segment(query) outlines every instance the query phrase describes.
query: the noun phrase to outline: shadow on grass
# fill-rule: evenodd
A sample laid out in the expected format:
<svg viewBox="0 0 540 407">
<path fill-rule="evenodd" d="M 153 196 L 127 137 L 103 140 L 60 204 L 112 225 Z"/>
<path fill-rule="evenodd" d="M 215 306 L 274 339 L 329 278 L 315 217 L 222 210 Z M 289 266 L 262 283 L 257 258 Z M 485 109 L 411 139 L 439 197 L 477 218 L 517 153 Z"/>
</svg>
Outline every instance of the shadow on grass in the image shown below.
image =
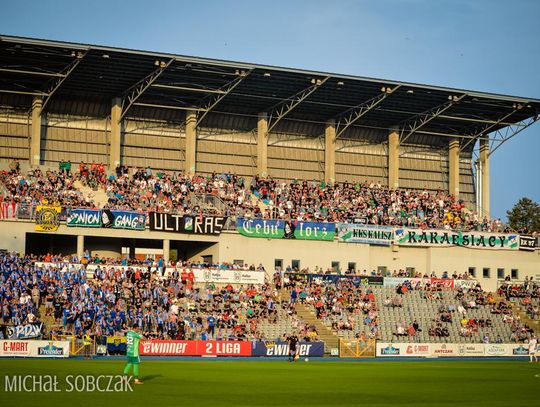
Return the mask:
<svg viewBox="0 0 540 407">
<path fill-rule="evenodd" d="M 141 381 L 150 381 L 154 379 L 155 378 L 159 377 L 163 377 L 163 375 L 159 374 L 155 374 L 153 375 L 141 376 Z"/>
</svg>

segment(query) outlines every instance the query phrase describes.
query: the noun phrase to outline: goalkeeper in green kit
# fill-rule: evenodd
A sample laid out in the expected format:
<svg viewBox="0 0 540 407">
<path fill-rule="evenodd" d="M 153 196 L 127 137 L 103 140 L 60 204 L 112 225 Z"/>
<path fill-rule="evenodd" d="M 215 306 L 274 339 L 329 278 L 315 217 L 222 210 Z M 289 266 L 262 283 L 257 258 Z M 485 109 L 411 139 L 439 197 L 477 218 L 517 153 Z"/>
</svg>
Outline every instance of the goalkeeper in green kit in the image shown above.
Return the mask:
<svg viewBox="0 0 540 407">
<path fill-rule="evenodd" d="M 135 330 L 130 330 L 126 333 L 127 353 L 126 351 L 127 359 L 127 363 L 123 372 L 127 377 L 133 365 L 133 374 L 135 378 L 134 384 L 142 384 L 142 381 L 139 380 L 139 364 L 140 360 L 139 355 L 139 345 L 140 339 L 143 339 L 143 336 L 137 331 L 141 331 L 137 328 L 132 328 Z"/>
</svg>

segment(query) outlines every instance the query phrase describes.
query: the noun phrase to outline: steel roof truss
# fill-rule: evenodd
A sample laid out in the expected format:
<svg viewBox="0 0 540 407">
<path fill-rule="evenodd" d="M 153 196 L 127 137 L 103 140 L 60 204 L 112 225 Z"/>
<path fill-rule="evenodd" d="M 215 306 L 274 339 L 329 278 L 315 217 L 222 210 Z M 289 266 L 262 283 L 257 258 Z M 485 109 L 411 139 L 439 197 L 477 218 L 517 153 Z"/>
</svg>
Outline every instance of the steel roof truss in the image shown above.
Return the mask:
<svg viewBox="0 0 540 407">
<path fill-rule="evenodd" d="M 64 74 L 60 73 L 51 72 L 39 71 L 26 70 L 20 69 L 4 68 L 0 68 L 0 72 L 28 75 L 42 76 L 57 77 L 61 77 L 65 76 Z"/>
<path fill-rule="evenodd" d="M 239 72 L 238 77 L 231 81 L 218 90 L 222 93 L 220 93 L 215 96 L 209 98 L 209 99 L 203 108 L 203 113 L 197 118 L 196 127 L 198 127 L 209 112 L 211 111 L 228 95 L 247 77 L 250 75 L 253 70 L 252 68 L 251 70 Z"/>
<path fill-rule="evenodd" d="M 321 80 L 315 80 L 315 83 L 303 90 L 302 90 L 291 97 L 279 103 L 268 109 L 270 112 L 268 116 L 268 128 L 267 133 L 269 134 L 281 120 L 320 87 L 331 77 L 327 76 Z"/>
<path fill-rule="evenodd" d="M 82 51 L 76 53 L 75 59 L 60 72 L 61 76 L 53 80 L 50 84 L 46 92 L 47 96 L 43 98 L 42 111 L 45 111 L 45 109 L 52 97 L 61 86 L 64 82 L 80 63 L 84 59 L 88 52 L 88 50 Z"/>
<path fill-rule="evenodd" d="M 459 96 L 449 96 L 450 100 L 434 108 L 419 114 L 408 120 L 403 122 L 398 126 L 401 128 L 400 137 L 400 144 L 404 143 L 415 133 L 420 129 L 459 102 L 468 95 L 466 93 Z"/>
<path fill-rule="evenodd" d="M 537 113 L 537 115 L 533 116 L 522 121 L 520 126 L 515 125 L 511 125 L 506 127 L 502 129 L 499 129 L 494 133 L 490 143 L 490 150 L 488 153 L 488 157 L 492 155 L 495 151 L 505 143 L 514 137 L 526 128 L 530 126 L 540 119 L 540 117 Z"/>
<path fill-rule="evenodd" d="M 14 90 L 0 89 L 0 93 L 7 93 L 11 94 L 28 95 L 39 96 L 43 97 L 47 96 L 47 94 L 43 92 L 37 91 L 22 91 Z"/>
<path fill-rule="evenodd" d="M 137 106 L 155 108 L 169 109 L 176 110 L 183 110 L 204 111 L 204 109 L 196 107 L 196 106 L 191 107 L 189 106 L 184 106 L 166 105 L 160 104 L 146 103 L 136 102 L 132 105 Z"/>
<path fill-rule="evenodd" d="M 483 127 L 482 129 L 471 135 L 473 137 L 465 144 L 464 144 L 460 151 L 464 150 L 468 145 L 475 142 L 480 137 L 489 133 L 491 129 L 495 128 L 504 122 L 508 118 L 512 115 L 520 110 L 516 107 L 515 109 L 501 117 L 494 122 Z"/>
<path fill-rule="evenodd" d="M 225 91 L 217 89 L 196 88 L 183 86 L 168 85 L 162 84 L 155 84 L 155 83 L 151 85 L 153 88 L 157 88 L 169 90 L 174 90 L 191 92 L 200 93 L 206 93 L 211 94 L 209 93 L 221 94 L 225 93 Z"/>
<path fill-rule="evenodd" d="M 158 61 L 155 62 L 160 64 L 154 71 L 138 82 L 125 92 L 125 94 L 122 100 L 122 113 L 119 119 L 120 123 L 126 115 L 129 110 L 133 105 L 142 95 L 159 77 L 175 60 L 175 58 L 171 58 L 164 64 Z"/>
<path fill-rule="evenodd" d="M 339 139 L 349 127 L 357 122 L 362 117 L 381 103 L 391 94 L 402 86 L 398 85 L 393 88 L 382 88 L 385 90 L 378 95 L 350 109 L 336 117 L 336 139 Z"/>
</svg>

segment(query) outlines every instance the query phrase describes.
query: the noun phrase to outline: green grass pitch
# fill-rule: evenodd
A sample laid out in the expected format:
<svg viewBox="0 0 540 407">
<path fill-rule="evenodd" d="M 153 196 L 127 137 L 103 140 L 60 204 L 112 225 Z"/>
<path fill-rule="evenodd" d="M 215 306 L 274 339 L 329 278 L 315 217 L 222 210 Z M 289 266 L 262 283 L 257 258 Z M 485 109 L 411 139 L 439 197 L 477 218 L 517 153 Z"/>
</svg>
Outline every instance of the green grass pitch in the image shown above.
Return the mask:
<svg viewBox="0 0 540 407">
<path fill-rule="evenodd" d="M 60 381 L 60 389 L 64 389 L 63 380 L 68 375 L 106 375 L 121 374 L 124 364 L 123 360 L 59 360 L 1 359 L 0 364 L 0 405 L 14 407 L 39 406 L 87 406 L 144 407 L 189 406 L 311 406 L 443 406 L 447 405 L 466 406 L 540 406 L 540 364 L 529 364 L 527 360 L 519 361 L 385 361 L 331 362 L 312 360 L 305 362 L 268 361 L 186 360 L 141 360 L 140 372 L 144 385 L 134 386 L 134 392 L 114 393 L 85 392 L 31 393 L 6 392 L 5 375 L 57 375 Z"/>
</svg>

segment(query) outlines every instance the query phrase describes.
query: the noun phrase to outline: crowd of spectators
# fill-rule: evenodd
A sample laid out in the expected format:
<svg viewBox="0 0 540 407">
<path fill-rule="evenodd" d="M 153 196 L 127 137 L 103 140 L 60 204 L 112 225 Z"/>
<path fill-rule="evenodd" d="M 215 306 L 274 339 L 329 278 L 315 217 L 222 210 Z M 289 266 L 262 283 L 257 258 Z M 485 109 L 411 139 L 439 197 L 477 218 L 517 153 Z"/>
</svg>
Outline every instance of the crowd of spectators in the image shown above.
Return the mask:
<svg viewBox="0 0 540 407">
<path fill-rule="evenodd" d="M 318 339 L 316 327 L 303 322 L 296 312 L 297 303 L 301 303 L 314 311 L 318 319 L 337 332 L 342 331 L 365 332 L 366 339 L 379 338 L 379 313 L 374 290 L 357 279 L 345 278 L 309 278 L 304 275 L 275 273 L 271 283 L 258 286 L 250 285 L 234 285 L 195 284 L 192 268 L 210 266 L 205 264 L 177 263 L 173 273 L 159 273 L 154 260 L 124 262 L 91 256 L 89 262 L 97 266 L 90 278 L 85 269 L 68 265 L 78 262 L 76 256 L 46 255 L 21 257 L 9 253 L 0 255 L 0 317 L 3 324 L 16 325 L 38 322 L 48 317 L 53 319 L 56 333 L 72 332 L 79 336 L 86 333 L 97 336 L 122 334 L 128 328 L 137 326 L 150 338 L 170 339 L 282 339 L 282 333 L 275 338 L 266 338 L 258 326 L 262 323 L 276 324 L 285 317 L 295 333 L 306 341 Z M 512 334 L 507 340 L 518 342 L 527 339 L 532 330 L 512 313 L 511 305 L 476 286 L 445 290 L 453 295 L 459 306 L 446 302 L 447 296 L 431 298 L 440 302 L 428 332 L 429 336 L 450 337 L 449 326 L 458 321 L 461 336 L 468 338 L 475 336 L 484 328 L 492 328 L 493 319 L 469 314 L 469 310 L 487 306 L 493 316 L 510 325 Z M 438 284 L 408 280 L 395 287 L 395 296 L 389 296 L 382 302 L 384 307 L 401 308 L 410 290 L 425 293 L 436 293 L 444 289 Z M 397 319 L 393 336 L 414 338 L 421 329 L 416 319 L 409 323 Z M 538 286 L 531 281 L 526 285 L 527 289 L 514 287 L 511 291 L 520 298 L 525 299 L 538 294 Z M 280 295 L 281 288 L 288 290 L 289 298 L 284 300 Z M 482 338 L 486 341 L 494 340 L 486 334 Z"/>
<path fill-rule="evenodd" d="M 51 255 L 18 257 L 12 253 L 0 256 L 0 315 L 3 325 L 20 325 L 40 321 L 40 305 L 45 317 L 54 318 L 53 333 L 73 333 L 78 336 L 87 333 L 96 337 L 121 334 L 131 327 L 140 327 L 147 337 L 162 339 L 221 339 L 228 340 L 279 339 L 265 337 L 258 327 L 260 321 L 277 322 L 279 312 L 281 318 L 288 316 L 298 335 L 309 341 L 317 338 L 316 328 L 305 325 L 288 304 L 282 310 L 275 287 L 269 285 L 255 286 L 251 285 L 237 286 L 228 285 L 217 287 L 213 284 L 194 284 L 194 274 L 187 269 L 177 269 L 165 277 L 149 268 L 138 267 L 134 264 L 116 268 L 97 260 L 95 272 L 89 277 L 85 268 L 66 265 L 66 261 L 77 260 L 70 256 Z M 41 261 L 46 264 L 35 263 Z"/>
<path fill-rule="evenodd" d="M 396 324 L 396 328 L 392 335 L 399 339 L 405 337 L 413 340 L 417 333 L 421 331 L 419 324 L 415 319 L 414 321 L 407 325 L 402 321 L 398 321 Z"/>
<path fill-rule="evenodd" d="M 37 273 L 30 267 L 28 258 L 20 258 L 13 254 L 0 254 L 0 319 L 4 325 L 21 325 L 40 322 L 40 317 L 38 308 L 42 290 L 45 286 L 41 279 L 41 275 Z"/>
<path fill-rule="evenodd" d="M 507 280 L 500 287 L 498 291 L 500 295 L 504 295 L 508 301 L 516 302 L 519 306 L 523 308 L 529 317 L 534 320 L 540 320 L 540 284 L 533 280 L 532 275 L 530 278 L 526 278 L 522 284 L 514 284 Z"/>
<path fill-rule="evenodd" d="M 268 205 L 261 215 L 265 218 L 274 218 L 326 222 L 352 222 L 359 219 L 366 223 L 380 225 L 403 226 L 423 228 L 435 228 L 492 231 L 502 231 L 504 226 L 499 219 L 490 221 L 479 216 L 465 207 L 465 203 L 444 191 L 390 189 L 377 183 L 352 183 L 346 182 L 331 184 L 319 181 L 296 180 L 288 182 L 267 178 L 254 177 L 251 183 L 251 191 Z"/>
<path fill-rule="evenodd" d="M 242 177 L 232 173 L 215 173 L 204 175 L 189 175 L 178 172 L 157 171 L 151 168 L 130 168 L 119 164 L 112 175 L 107 175 L 105 166 L 101 163 L 79 163 L 78 169 L 72 171 L 71 162 L 61 160 L 58 172 L 34 169 L 23 175 L 17 168 L 0 174 L 0 182 L 6 186 L 7 191 L 3 199 L 14 199 L 21 203 L 35 204 L 44 199 L 57 200 L 61 205 L 69 207 L 91 207 L 94 203 L 73 187 L 74 180 L 78 180 L 93 189 L 101 188 L 106 192 L 108 200 L 106 206 L 111 209 L 173 212 L 183 214 L 199 214 L 202 210 L 209 211 L 208 207 L 201 208 L 200 202 L 192 199 L 193 195 L 205 195 L 218 197 L 224 204 L 214 210 L 224 215 L 236 217 L 289 219 L 295 221 L 342 222 L 362 222 L 379 225 L 490 231 L 504 231 L 505 227 L 498 218 L 490 221 L 469 210 L 461 200 L 457 200 L 445 191 L 390 189 L 377 183 L 355 183 L 345 182 L 330 184 L 319 181 L 295 180 L 291 182 L 255 176 L 249 183 Z"/>
<path fill-rule="evenodd" d="M 95 190 L 100 186 L 105 184 L 107 178 L 105 165 L 102 163 L 85 163 L 81 161 L 79 164 L 78 178 L 84 184 Z M 71 172 L 65 170 L 71 169 L 71 164 L 68 160 L 67 165 L 64 161 L 64 172 L 69 176 Z M 60 172 L 62 172 L 62 168 L 60 166 Z M 61 161 L 60 165 L 63 163 Z"/>
<path fill-rule="evenodd" d="M 23 175 L 20 171 L 14 172 L 0 171 L 0 184 L 3 190 L 0 194 L 0 201 L 13 203 L 29 207 L 35 205 L 47 202 L 51 204 L 58 204 L 65 208 L 94 207 L 94 203 L 87 197 L 84 196 L 81 191 L 74 187 L 75 177 L 69 175 L 64 172 L 50 171 L 42 172 L 38 167 Z"/>
<path fill-rule="evenodd" d="M 154 172 L 151 167 L 136 169 L 132 175 L 124 171 L 117 171 L 117 177 L 110 176 L 106 181 L 104 188 L 108 197 L 108 207 L 115 209 L 122 209 L 144 211 L 173 212 L 183 214 L 199 214 L 202 210 L 200 203 L 192 200 L 193 195 L 204 195 L 217 197 L 225 204 L 225 208 L 213 208 L 224 215 L 247 216 L 259 217 L 259 208 L 249 197 L 249 192 L 244 187 L 244 179 L 234 174 L 218 174 L 214 173 L 207 176 L 176 173 Z"/>
<path fill-rule="evenodd" d="M 86 332 L 97 336 L 123 333 L 128 327 L 139 326 L 148 337 L 184 339 L 254 339 L 260 336 L 257 326 L 262 319 L 271 320 L 277 318 L 278 307 L 275 290 L 268 285 L 234 287 L 230 285 L 219 288 L 211 284 L 194 288 L 193 273 L 184 273 L 179 270 L 163 278 L 157 273 L 134 267 L 116 268 L 99 265 L 92 277 L 88 279 L 85 268 L 65 268 L 47 265 L 39 267 L 35 265 L 36 258 L 8 254 L 0 256 L 0 305 L 2 324 L 19 325 L 38 321 L 39 307 L 43 304 L 46 316 L 52 316 L 57 326 L 56 332 L 73 332 L 78 336 Z M 40 260 L 56 261 L 64 258 L 48 255 Z"/>
<path fill-rule="evenodd" d="M 360 316 L 363 325 L 367 330 L 369 339 L 377 338 L 379 334 L 379 327 L 378 312 L 373 291 L 365 287 L 360 286 L 359 282 L 349 279 L 341 279 L 337 281 L 327 280 L 315 280 L 309 281 L 299 276 L 290 275 L 285 278 L 285 287 L 289 290 L 291 303 L 301 302 L 314 310 L 317 318 L 322 320 L 326 325 L 331 326 L 333 330 L 338 331 L 344 330 L 355 331 L 357 320 L 356 316 Z"/>
</svg>

